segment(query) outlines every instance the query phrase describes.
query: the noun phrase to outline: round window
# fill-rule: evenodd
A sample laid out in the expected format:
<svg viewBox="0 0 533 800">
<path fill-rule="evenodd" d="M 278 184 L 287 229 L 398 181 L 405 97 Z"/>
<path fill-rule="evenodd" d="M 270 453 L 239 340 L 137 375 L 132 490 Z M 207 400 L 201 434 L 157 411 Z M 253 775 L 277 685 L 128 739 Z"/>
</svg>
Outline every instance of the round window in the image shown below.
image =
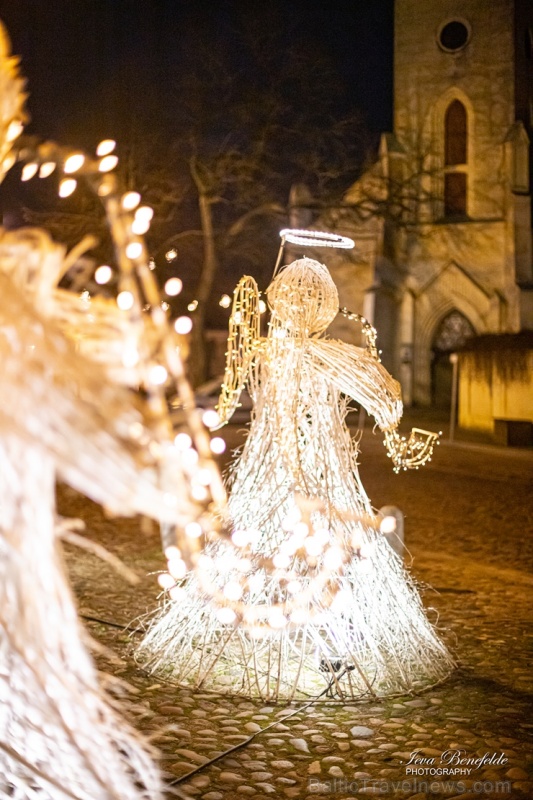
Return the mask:
<svg viewBox="0 0 533 800">
<path fill-rule="evenodd" d="M 469 40 L 470 36 L 470 31 L 469 27 L 465 22 L 458 20 L 453 20 L 444 24 L 440 29 L 438 35 L 438 42 L 441 48 L 447 52 L 456 52 L 465 47 Z"/>
</svg>

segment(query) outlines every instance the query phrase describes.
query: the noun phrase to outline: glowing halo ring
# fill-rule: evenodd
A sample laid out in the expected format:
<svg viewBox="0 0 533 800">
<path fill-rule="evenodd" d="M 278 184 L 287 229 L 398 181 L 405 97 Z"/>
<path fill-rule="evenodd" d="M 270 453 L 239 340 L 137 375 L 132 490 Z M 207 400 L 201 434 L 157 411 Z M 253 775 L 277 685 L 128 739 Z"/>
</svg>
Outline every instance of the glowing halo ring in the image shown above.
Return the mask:
<svg viewBox="0 0 533 800">
<path fill-rule="evenodd" d="M 345 249 L 351 249 L 355 246 L 355 242 L 351 238 L 327 232 L 298 229 L 282 229 L 279 234 L 283 241 L 303 246 L 316 247 L 327 247 Z"/>
</svg>

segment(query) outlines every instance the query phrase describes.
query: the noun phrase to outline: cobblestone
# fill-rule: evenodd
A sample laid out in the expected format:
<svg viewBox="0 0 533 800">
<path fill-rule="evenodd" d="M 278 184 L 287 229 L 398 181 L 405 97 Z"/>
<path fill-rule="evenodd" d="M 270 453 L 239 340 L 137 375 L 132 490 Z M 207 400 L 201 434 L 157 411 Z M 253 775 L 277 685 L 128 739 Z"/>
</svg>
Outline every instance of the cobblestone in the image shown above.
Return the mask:
<svg viewBox="0 0 533 800">
<path fill-rule="evenodd" d="M 533 535 L 533 508 L 530 503 L 533 453 L 478 446 L 442 444 L 431 465 L 418 472 L 393 475 L 379 439 L 364 432 L 360 474 L 374 506 L 398 505 L 406 516 L 406 539 L 412 558 L 411 571 L 421 590 L 424 602 L 459 664 L 448 680 L 421 695 L 398 697 L 367 703 L 322 701 L 291 717 L 298 704 L 285 706 L 192 693 L 140 672 L 130 658 L 131 636 L 99 622 L 86 621 L 90 634 L 124 658 L 121 668 L 98 657 L 100 666 L 128 682 L 136 690 L 134 723 L 161 751 L 163 772 L 170 782 L 195 769 L 196 773 L 177 785 L 182 795 L 207 800 L 231 800 L 236 797 L 309 799 L 322 796 L 341 800 L 369 796 L 399 797 L 403 800 L 428 800 L 493 797 L 526 800 L 533 795 L 533 748 L 531 651 L 533 635 Z M 95 507 L 62 487 L 59 494 L 59 513 L 85 518 L 88 535 L 104 544 L 144 577 L 138 590 L 123 585 L 109 568 L 86 553 L 67 548 L 67 559 L 82 614 L 124 625 L 154 607 L 158 588 L 151 572 L 162 567 L 158 537 L 141 534 L 136 520 L 107 520 Z M 444 769 L 470 770 L 468 774 L 436 774 Z M 214 763 L 204 763 L 245 742 Z M 412 763 L 417 750 L 424 764 Z M 276 723 L 266 734 L 260 730 Z"/>
</svg>

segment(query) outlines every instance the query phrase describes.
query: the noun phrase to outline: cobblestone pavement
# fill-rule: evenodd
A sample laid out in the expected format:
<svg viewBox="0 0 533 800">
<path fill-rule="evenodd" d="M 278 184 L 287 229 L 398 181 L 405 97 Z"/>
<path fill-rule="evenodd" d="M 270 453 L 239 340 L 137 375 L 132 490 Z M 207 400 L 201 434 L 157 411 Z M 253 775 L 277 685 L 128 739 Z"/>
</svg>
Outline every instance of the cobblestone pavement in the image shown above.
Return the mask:
<svg viewBox="0 0 533 800">
<path fill-rule="evenodd" d="M 438 615 L 438 628 L 458 661 L 458 668 L 446 682 L 424 693 L 365 703 L 318 703 L 305 708 L 196 694 L 164 683 L 137 670 L 130 657 L 131 638 L 118 628 L 90 620 L 85 621 L 92 635 L 120 656 L 116 663 L 99 656 L 99 666 L 131 684 L 135 723 L 159 747 L 163 775 L 171 782 L 199 770 L 174 786 L 177 796 L 214 800 L 234 798 L 353 798 L 369 796 L 407 798 L 533 798 L 532 636 L 533 602 L 533 452 L 501 449 L 484 445 L 442 442 L 431 464 L 420 471 L 393 475 L 380 438 L 366 430 L 361 442 L 361 476 L 375 507 L 394 504 L 404 511 L 409 569 L 421 588 L 425 604 Z M 60 489 L 59 509 L 64 515 L 84 517 L 89 535 L 109 548 L 145 577 L 135 590 L 123 584 L 107 567 L 87 553 L 67 549 L 67 559 L 82 615 L 122 625 L 155 606 L 156 578 L 148 572 L 162 568 L 157 532 L 141 533 L 138 521 L 104 520 L 98 508 L 66 489 Z M 227 439 L 235 444 L 241 435 L 230 427 Z M 218 759 L 226 750 L 242 746 Z"/>
</svg>

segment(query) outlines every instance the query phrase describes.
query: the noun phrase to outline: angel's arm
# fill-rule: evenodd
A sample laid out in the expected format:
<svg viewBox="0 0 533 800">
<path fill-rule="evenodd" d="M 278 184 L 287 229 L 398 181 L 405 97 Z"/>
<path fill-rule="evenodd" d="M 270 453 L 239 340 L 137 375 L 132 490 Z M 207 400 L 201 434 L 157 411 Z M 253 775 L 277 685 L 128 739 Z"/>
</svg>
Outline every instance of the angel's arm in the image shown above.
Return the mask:
<svg viewBox="0 0 533 800">
<path fill-rule="evenodd" d="M 385 430 L 399 423 L 403 410 L 400 385 L 387 371 L 380 362 L 364 349 L 337 340 L 310 340 L 309 345 L 309 352 L 315 371 L 331 382 L 342 392 L 363 406 L 375 419 L 381 429 Z"/>
<path fill-rule="evenodd" d="M 244 276 L 239 282 L 234 292 L 233 304 L 229 322 L 229 332 L 227 345 L 225 374 L 217 407 L 217 411 L 220 419 L 219 427 L 228 422 L 239 404 L 240 396 L 247 382 L 257 356 L 260 336 L 259 292 L 256 281 L 252 277 Z"/>
<path fill-rule="evenodd" d="M 402 437 L 397 433 L 403 410 L 400 385 L 388 372 L 372 352 L 343 342 L 332 340 L 311 340 L 308 351 L 315 371 L 335 385 L 338 390 L 350 397 L 363 406 L 375 419 L 384 434 L 386 447 L 397 471 L 401 469 L 416 468 L 426 462 L 431 456 L 434 444 L 438 439 L 438 435 L 415 427 L 408 438 Z"/>
</svg>

